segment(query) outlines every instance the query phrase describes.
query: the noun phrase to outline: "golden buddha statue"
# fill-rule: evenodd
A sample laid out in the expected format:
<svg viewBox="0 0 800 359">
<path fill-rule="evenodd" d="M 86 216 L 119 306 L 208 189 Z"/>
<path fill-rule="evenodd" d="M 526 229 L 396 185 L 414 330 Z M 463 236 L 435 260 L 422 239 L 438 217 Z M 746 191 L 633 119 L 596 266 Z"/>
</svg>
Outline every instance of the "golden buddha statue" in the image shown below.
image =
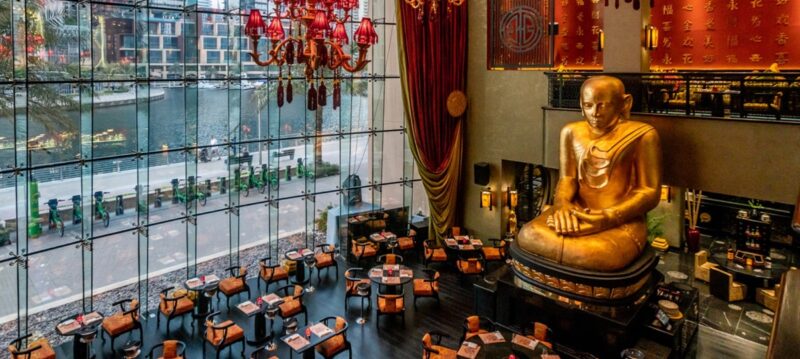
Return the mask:
<svg viewBox="0 0 800 359">
<path fill-rule="evenodd" d="M 647 243 L 646 213 L 658 204 L 661 185 L 661 150 L 658 134 L 651 125 L 628 120 L 633 99 L 619 79 L 607 76 L 596 76 L 586 80 L 580 89 L 580 105 L 584 120 L 567 124 L 560 133 L 560 176 L 556 187 L 553 206 L 533 220 L 525 224 L 518 235 L 518 245 L 523 251 L 541 256 L 563 265 L 602 272 L 612 272 L 622 270 L 640 256 Z"/>
</svg>

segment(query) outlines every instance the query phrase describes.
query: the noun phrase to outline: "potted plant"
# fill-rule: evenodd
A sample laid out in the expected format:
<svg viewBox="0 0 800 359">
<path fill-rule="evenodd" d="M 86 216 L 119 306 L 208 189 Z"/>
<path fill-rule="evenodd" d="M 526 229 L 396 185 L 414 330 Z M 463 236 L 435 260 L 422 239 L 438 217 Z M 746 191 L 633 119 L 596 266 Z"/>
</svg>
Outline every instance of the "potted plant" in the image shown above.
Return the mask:
<svg viewBox="0 0 800 359">
<path fill-rule="evenodd" d="M 661 251 L 665 251 L 668 250 L 669 246 L 668 242 L 663 238 L 661 237 L 664 233 L 662 226 L 665 216 L 657 216 L 651 213 L 647 213 L 647 239 L 651 246 Z"/>
<path fill-rule="evenodd" d="M 686 204 L 688 208 L 688 215 L 689 225 L 686 238 L 687 250 L 691 253 L 699 252 L 699 245 L 700 233 L 697 227 L 697 223 L 700 205 L 702 198 L 702 190 L 698 192 L 694 190 L 687 190 L 686 195 Z"/>
</svg>

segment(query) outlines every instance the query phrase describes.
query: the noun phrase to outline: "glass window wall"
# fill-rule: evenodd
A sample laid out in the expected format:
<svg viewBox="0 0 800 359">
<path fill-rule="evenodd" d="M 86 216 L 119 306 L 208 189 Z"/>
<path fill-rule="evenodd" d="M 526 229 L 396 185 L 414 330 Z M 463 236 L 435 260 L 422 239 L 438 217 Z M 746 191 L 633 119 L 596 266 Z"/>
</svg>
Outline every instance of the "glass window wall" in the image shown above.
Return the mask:
<svg viewBox="0 0 800 359">
<path fill-rule="evenodd" d="M 404 129 L 395 33 L 393 1 L 377 0 L 362 4 L 346 26 L 351 37 L 362 16 L 371 16 L 382 40 L 370 49 L 368 68 L 356 73 L 340 72 L 341 106 L 333 109 L 333 71 L 319 71 L 313 85 L 327 87 L 327 105 L 309 111 L 306 100 L 310 87 L 300 65 L 282 69 L 256 66 L 247 52 L 252 46 L 242 32 L 248 9 L 227 9 L 228 1 L 184 8 L 184 2 L 73 1 L 49 0 L 23 2 L 0 0 L 0 252 L 11 253 L 0 260 L 0 337 L 12 338 L 30 333 L 45 336 L 56 345 L 65 339 L 54 334 L 54 321 L 82 310 L 109 310 L 112 298 L 137 297 L 149 311 L 157 307 L 159 291 L 197 275 L 218 274 L 232 263 L 247 266 L 255 273 L 257 258 L 280 255 L 289 248 L 323 243 L 344 244 L 334 229 L 352 211 L 342 193 L 360 189 L 364 204 L 373 209 L 396 210 L 398 223 L 407 223 L 409 213 L 428 209 L 410 154 Z M 268 43 L 262 39 L 258 48 L 264 52 Z"/>
</svg>

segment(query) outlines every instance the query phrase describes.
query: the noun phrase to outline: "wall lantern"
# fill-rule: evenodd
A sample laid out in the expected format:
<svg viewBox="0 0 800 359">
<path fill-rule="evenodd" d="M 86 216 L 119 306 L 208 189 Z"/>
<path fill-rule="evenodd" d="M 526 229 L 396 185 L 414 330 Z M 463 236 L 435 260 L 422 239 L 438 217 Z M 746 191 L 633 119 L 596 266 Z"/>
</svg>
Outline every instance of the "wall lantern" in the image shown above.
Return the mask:
<svg viewBox="0 0 800 359">
<path fill-rule="evenodd" d="M 596 50 L 599 52 L 602 52 L 604 48 L 604 33 L 602 29 L 599 29 L 597 35 L 597 46 Z"/>
<path fill-rule="evenodd" d="M 662 201 L 671 202 L 671 187 L 667 185 L 662 185 L 661 187 L 660 200 Z"/>
<path fill-rule="evenodd" d="M 506 202 L 510 209 L 512 209 L 512 210 L 517 207 L 518 203 L 518 191 L 515 189 L 513 189 L 509 186 L 507 190 L 507 197 Z"/>
<path fill-rule="evenodd" d="M 645 48 L 648 50 L 654 50 L 658 47 L 658 43 L 659 39 L 658 40 L 659 33 L 657 28 L 652 25 L 647 25 L 645 28 Z"/>
<path fill-rule="evenodd" d="M 491 212 L 493 205 L 491 188 L 487 187 L 486 188 L 481 190 L 480 203 L 480 208 L 488 208 Z"/>
</svg>

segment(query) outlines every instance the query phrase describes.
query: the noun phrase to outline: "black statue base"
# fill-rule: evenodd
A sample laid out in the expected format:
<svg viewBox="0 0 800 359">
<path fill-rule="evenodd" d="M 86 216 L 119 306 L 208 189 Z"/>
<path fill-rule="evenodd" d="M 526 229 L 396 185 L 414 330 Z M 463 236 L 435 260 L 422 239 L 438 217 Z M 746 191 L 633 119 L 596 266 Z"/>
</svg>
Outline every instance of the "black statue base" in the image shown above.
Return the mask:
<svg viewBox="0 0 800 359">
<path fill-rule="evenodd" d="M 652 271 L 637 298 L 628 304 L 618 305 L 605 305 L 593 304 L 571 299 L 560 294 L 545 290 L 518 279 L 510 267 L 502 267 L 485 278 L 492 283 L 476 282 L 475 313 L 488 317 L 501 324 L 527 331 L 532 330 L 532 322 L 543 322 L 553 330 L 553 341 L 557 348 L 562 346 L 596 355 L 603 358 L 619 358 L 619 354 L 623 349 L 633 347 L 643 332 L 643 322 L 647 314 L 646 306 L 647 300 L 653 293 L 655 285 L 664 278 L 659 271 Z"/>
<path fill-rule="evenodd" d="M 520 248 L 516 240 L 510 247 L 510 253 L 512 258 L 511 265 L 518 279 L 517 283 L 522 287 L 536 288 L 568 298 L 574 301 L 603 306 L 611 306 L 626 305 L 636 302 L 641 302 L 643 294 L 649 289 L 647 284 L 652 282 L 651 276 L 659 260 L 653 251 L 648 245 L 640 257 L 623 270 L 616 272 L 600 272 L 580 269 L 562 265 L 540 256 L 528 252 Z"/>
</svg>

